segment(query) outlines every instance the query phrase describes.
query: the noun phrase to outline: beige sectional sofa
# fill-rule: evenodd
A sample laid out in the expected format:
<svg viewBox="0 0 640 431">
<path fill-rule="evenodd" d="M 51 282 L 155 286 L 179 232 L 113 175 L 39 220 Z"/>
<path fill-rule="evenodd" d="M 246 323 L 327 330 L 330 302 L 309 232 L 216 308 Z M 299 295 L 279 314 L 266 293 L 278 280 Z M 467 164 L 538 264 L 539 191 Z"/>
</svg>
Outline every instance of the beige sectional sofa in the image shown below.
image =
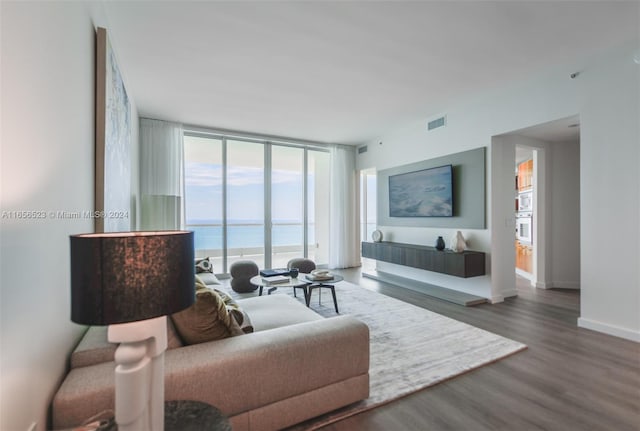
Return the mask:
<svg viewBox="0 0 640 431">
<path fill-rule="evenodd" d="M 169 324 L 169 348 L 165 355 L 165 400 L 194 400 L 206 402 L 220 409 L 229 419 L 234 430 L 273 430 L 280 429 L 369 397 L 369 331 L 365 324 L 349 316 L 339 316 L 325 319 L 288 295 L 272 295 L 245 299 L 237 301 L 251 318 L 255 332 L 225 339 L 187 346 L 182 346 Z M 114 408 L 114 370 L 113 353 L 116 347 L 106 342 L 106 327 L 91 327 L 71 356 L 71 369 L 55 396 L 52 405 L 53 427 L 58 428 L 71 427 L 104 410 Z"/>
</svg>

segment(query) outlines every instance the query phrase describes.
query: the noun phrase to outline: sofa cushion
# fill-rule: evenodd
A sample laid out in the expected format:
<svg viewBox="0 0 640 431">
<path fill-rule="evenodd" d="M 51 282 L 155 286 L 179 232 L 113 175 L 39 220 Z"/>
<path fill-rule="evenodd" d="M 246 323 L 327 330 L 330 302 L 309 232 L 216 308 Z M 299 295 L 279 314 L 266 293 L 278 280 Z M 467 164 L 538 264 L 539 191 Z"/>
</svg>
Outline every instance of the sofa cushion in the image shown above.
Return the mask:
<svg viewBox="0 0 640 431">
<path fill-rule="evenodd" d="M 237 304 L 233 306 L 227 305 L 227 311 L 231 314 L 238 324 L 243 333 L 245 334 L 254 332 L 254 327 L 251 319 L 247 312 L 240 307 Z"/>
<path fill-rule="evenodd" d="M 287 295 L 281 294 L 275 294 L 237 300 L 238 304 L 243 308 L 250 317 L 253 325 L 254 331 L 261 331 L 316 320 L 322 320 L 323 317 L 305 306 L 299 301 Z"/>
<path fill-rule="evenodd" d="M 87 330 L 77 346 L 71 354 L 70 363 L 71 368 L 83 367 L 105 362 L 113 361 L 117 344 L 108 342 L 107 335 L 108 326 L 90 326 Z"/>
<path fill-rule="evenodd" d="M 254 331 L 253 325 L 249 316 L 231 296 L 225 292 L 217 289 L 214 289 L 220 296 L 226 307 L 228 312 L 236 321 L 244 333 L 250 333 Z"/>
<path fill-rule="evenodd" d="M 196 281 L 196 299 L 193 305 L 185 310 L 173 314 L 171 317 L 178 333 L 185 344 L 196 344 L 225 338 L 243 333 L 235 319 L 228 311 L 223 299 L 219 293 L 213 289 L 205 287 L 203 289 Z"/>
<path fill-rule="evenodd" d="M 71 354 L 70 363 L 71 368 L 83 367 L 101 363 L 113 361 L 115 352 L 118 345 L 117 343 L 110 343 L 107 336 L 108 326 L 90 326 L 79 343 Z M 168 344 L 167 349 L 172 349 L 182 347 L 183 343 L 178 336 L 171 320 L 167 318 L 167 338 Z"/>
<path fill-rule="evenodd" d="M 181 347 L 184 345 L 181 340 L 177 333 L 174 325 L 170 317 L 167 317 L 167 341 L 168 343 L 167 350 Z"/>
<path fill-rule="evenodd" d="M 213 264 L 209 256 L 205 258 L 196 258 L 195 263 L 195 269 L 196 277 L 206 285 L 219 285 L 221 284 L 215 275 L 213 269 Z"/>
<path fill-rule="evenodd" d="M 215 274 L 207 272 L 203 272 L 196 275 L 201 279 L 202 283 L 208 286 L 215 285 L 219 285 L 221 284 L 219 280 L 217 278 Z"/>
</svg>

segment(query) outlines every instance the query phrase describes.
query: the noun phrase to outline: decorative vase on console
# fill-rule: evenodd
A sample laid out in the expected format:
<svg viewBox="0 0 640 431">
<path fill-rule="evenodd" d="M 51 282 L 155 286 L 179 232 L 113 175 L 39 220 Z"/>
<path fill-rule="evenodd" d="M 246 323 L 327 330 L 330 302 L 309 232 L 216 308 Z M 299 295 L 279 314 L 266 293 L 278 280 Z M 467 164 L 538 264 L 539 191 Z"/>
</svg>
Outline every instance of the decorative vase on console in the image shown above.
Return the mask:
<svg viewBox="0 0 640 431">
<path fill-rule="evenodd" d="M 438 239 L 437 237 L 435 248 L 440 251 L 444 250 L 445 246 L 445 243 L 442 236 L 438 236 Z"/>
<path fill-rule="evenodd" d="M 467 249 L 467 244 L 461 232 L 462 231 L 457 231 L 457 232 L 454 238 L 452 239 L 451 244 L 451 250 L 457 253 L 461 253 L 465 250 Z"/>
</svg>

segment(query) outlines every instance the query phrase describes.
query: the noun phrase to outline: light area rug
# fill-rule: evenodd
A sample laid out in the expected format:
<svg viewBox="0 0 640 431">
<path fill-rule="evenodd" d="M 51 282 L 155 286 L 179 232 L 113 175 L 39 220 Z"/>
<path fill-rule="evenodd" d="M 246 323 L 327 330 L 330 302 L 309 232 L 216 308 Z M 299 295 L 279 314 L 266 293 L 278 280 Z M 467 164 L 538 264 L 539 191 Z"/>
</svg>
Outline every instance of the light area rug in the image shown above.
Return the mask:
<svg viewBox="0 0 640 431">
<path fill-rule="evenodd" d="M 361 412 L 381 405 L 508 356 L 525 349 L 526 345 L 367 289 L 344 281 L 335 285 L 340 315 L 351 315 L 366 323 L 370 331 L 370 398 L 333 412 L 318 417 L 292 428 L 292 430 L 313 430 Z M 322 300 L 320 305 L 318 290 L 314 290 L 310 305 L 313 310 L 328 318 L 337 316 L 329 289 L 322 289 Z M 280 288 L 272 294 L 293 294 L 291 288 Z M 303 301 L 300 294 L 298 300 Z"/>
</svg>

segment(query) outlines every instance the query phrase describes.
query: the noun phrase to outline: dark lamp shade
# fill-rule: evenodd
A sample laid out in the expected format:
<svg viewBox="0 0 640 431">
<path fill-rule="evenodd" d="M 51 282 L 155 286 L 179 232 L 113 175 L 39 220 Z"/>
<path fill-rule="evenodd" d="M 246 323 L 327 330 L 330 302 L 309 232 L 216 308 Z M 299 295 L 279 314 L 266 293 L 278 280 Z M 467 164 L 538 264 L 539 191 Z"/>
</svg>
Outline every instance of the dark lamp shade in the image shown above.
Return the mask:
<svg viewBox="0 0 640 431">
<path fill-rule="evenodd" d="M 70 239 L 71 263 L 71 320 L 79 324 L 102 325 L 138 321 L 170 314 L 183 310 L 193 304 L 195 295 L 194 266 L 194 233 L 189 231 L 159 231 L 155 232 L 128 232 L 73 235 Z"/>
</svg>

